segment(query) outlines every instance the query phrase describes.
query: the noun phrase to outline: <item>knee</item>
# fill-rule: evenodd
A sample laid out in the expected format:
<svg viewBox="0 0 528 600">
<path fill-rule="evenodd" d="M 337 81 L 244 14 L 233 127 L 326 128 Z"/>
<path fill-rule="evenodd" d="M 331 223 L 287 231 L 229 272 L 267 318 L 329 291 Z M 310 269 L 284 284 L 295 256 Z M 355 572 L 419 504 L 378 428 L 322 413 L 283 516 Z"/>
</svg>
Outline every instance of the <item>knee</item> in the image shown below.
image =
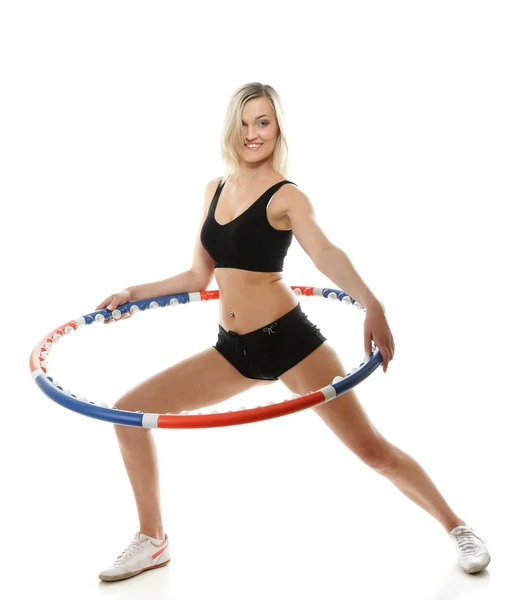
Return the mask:
<svg viewBox="0 0 528 600">
<path fill-rule="evenodd" d="M 129 410 L 131 409 L 127 407 L 127 404 L 124 397 L 123 397 L 114 402 L 113 407 L 114 408 L 121 410 Z"/>
<path fill-rule="evenodd" d="M 114 403 L 113 407 L 119 410 L 133 412 L 135 412 L 140 409 L 137 407 L 133 396 L 125 395 L 118 400 Z M 146 431 L 141 428 L 133 427 L 128 426 L 114 423 L 114 429 L 116 433 L 120 436 L 124 436 L 133 435 L 138 431 Z"/>
<path fill-rule="evenodd" d="M 136 398 L 132 395 L 126 394 L 120 398 L 114 403 L 114 407 L 120 410 L 134 412 L 141 409 L 137 405 Z"/>
<path fill-rule="evenodd" d="M 384 473 L 390 472 L 396 469 L 399 462 L 399 456 L 397 448 L 385 440 L 386 441 L 378 441 L 364 446 L 358 454 L 359 458 L 366 464 L 374 470 Z"/>
</svg>

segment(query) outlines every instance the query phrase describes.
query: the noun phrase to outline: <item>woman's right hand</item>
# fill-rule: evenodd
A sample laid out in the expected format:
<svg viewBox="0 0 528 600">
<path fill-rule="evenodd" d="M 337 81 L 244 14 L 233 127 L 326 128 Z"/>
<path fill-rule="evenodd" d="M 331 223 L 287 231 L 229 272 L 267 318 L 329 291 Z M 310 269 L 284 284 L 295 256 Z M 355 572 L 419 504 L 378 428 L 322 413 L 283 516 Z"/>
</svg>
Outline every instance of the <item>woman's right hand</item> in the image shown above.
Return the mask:
<svg viewBox="0 0 528 600">
<path fill-rule="evenodd" d="M 130 302 L 130 292 L 127 290 L 120 291 L 122 292 L 115 293 L 108 297 L 97 306 L 95 310 L 98 310 L 106 308 L 111 311 L 115 309 L 120 305 Z M 130 317 L 132 315 L 128 312 L 124 312 L 118 320 L 122 320 Z M 112 316 L 108 319 L 104 321 L 105 325 L 117 321 Z"/>
</svg>

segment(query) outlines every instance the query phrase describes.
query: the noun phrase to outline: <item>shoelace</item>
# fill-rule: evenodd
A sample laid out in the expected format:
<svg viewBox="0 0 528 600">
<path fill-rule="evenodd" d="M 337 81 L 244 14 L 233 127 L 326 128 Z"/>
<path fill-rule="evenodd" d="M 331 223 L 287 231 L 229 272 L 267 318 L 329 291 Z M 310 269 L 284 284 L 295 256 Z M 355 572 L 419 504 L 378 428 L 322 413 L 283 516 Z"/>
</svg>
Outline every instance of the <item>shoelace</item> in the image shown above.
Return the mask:
<svg viewBox="0 0 528 600">
<path fill-rule="evenodd" d="M 134 539 L 121 553 L 114 562 L 114 564 L 121 564 L 127 560 L 132 556 L 140 549 L 142 542 Z"/>
<path fill-rule="evenodd" d="M 472 532 L 468 530 L 462 530 L 453 536 L 455 541 L 462 554 L 469 554 L 474 552 L 478 547 L 478 545 L 475 541 L 475 537 L 476 538 L 483 542 L 478 536 Z"/>
</svg>

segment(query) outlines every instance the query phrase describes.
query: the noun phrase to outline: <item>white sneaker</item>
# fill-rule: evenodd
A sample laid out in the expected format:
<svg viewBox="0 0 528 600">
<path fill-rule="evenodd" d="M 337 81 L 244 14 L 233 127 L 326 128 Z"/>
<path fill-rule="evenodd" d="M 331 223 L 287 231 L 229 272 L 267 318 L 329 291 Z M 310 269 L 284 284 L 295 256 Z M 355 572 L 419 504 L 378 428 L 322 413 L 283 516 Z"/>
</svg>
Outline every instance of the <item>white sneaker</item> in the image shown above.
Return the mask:
<svg viewBox="0 0 528 600">
<path fill-rule="evenodd" d="M 132 541 L 110 566 L 99 573 L 99 578 L 105 581 L 115 581 L 132 577 L 146 570 L 162 567 L 170 562 L 170 553 L 168 537 L 166 533 L 164 542 L 157 545 L 153 543 L 152 538 L 137 531 Z"/>
<path fill-rule="evenodd" d="M 486 568 L 491 559 L 488 551 L 483 540 L 477 536 L 475 532 L 468 526 L 458 526 L 450 531 L 449 535 L 456 546 L 459 556 L 459 563 L 467 573 L 476 573 Z"/>
</svg>

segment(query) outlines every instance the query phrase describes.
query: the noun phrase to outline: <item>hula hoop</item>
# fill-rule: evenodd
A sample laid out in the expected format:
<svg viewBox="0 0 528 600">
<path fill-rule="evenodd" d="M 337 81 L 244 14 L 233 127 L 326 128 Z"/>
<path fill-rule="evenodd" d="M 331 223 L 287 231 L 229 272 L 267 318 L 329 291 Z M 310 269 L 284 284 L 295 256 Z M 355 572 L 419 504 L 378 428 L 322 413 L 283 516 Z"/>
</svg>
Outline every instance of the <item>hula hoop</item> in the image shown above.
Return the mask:
<svg viewBox="0 0 528 600">
<path fill-rule="evenodd" d="M 58 382 L 48 375 L 48 358 L 54 346 L 59 343 L 64 336 L 69 336 L 80 327 L 94 323 L 102 323 L 112 317 L 118 320 L 123 312 L 134 314 L 139 311 L 152 310 L 159 307 L 176 306 L 193 302 L 219 299 L 219 290 L 211 290 L 177 294 L 141 300 L 124 304 L 112 311 L 104 309 L 90 313 L 70 321 L 56 328 L 36 345 L 30 356 L 30 368 L 34 381 L 44 394 L 62 406 L 85 416 L 126 426 L 149 428 L 205 428 L 245 424 L 282 416 L 316 406 L 334 399 L 351 389 L 373 373 L 383 361 L 380 351 L 372 341 L 373 351 L 370 357 L 366 355 L 358 368 L 354 368 L 344 377 L 336 376 L 331 383 L 316 391 L 312 391 L 304 395 L 294 394 L 291 398 L 277 402 L 270 400 L 263 406 L 219 412 L 215 409 L 207 411 L 183 411 L 178 414 L 160 414 L 126 411 L 102 403 L 98 404 L 83 397 L 78 397 L 70 391 L 60 386 Z M 290 286 L 297 296 L 318 296 L 333 300 L 337 299 L 342 302 L 355 307 L 361 312 L 365 312 L 365 308 L 349 295 L 338 289 L 297 286 Z"/>
</svg>

